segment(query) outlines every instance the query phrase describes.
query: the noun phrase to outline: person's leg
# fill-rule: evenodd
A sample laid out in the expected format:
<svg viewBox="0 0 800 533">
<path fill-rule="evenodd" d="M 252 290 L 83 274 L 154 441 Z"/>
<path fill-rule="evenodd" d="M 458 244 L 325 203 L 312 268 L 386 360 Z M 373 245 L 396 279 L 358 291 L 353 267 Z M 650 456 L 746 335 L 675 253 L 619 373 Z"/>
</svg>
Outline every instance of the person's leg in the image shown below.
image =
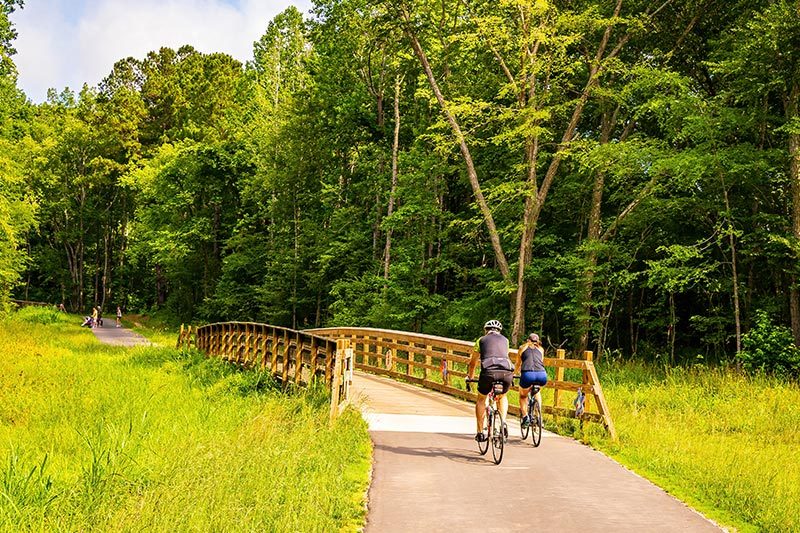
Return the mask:
<svg viewBox="0 0 800 533">
<path fill-rule="evenodd" d="M 541 393 L 541 388 L 545 386 L 547 382 L 547 376 L 546 372 L 541 372 L 536 376 L 536 380 L 534 383 L 538 388 L 535 398 L 539 405 L 541 410 L 543 408 Z"/>
<path fill-rule="evenodd" d="M 477 433 L 482 433 L 484 425 L 484 421 L 486 412 L 486 395 L 484 395 L 479 393 L 476 401 L 475 408 L 476 419 L 477 427 Z"/>
<path fill-rule="evenodd" d="M 528 414 L 527 409 L 527 402 L 528 394 L 530 389 L 523 388 L 522 386 L 518 386 L 519 400 L 519 405 L 522 419 Z"/>
<path fill-rule="evenodd" d="M 497 402 L 501 417 L 502 422 L 505 423 L 506 421 L 506 417 L 508 410 L 508 400 L 506 394 L 502 394 L 497 397 Z"/>
</svg>

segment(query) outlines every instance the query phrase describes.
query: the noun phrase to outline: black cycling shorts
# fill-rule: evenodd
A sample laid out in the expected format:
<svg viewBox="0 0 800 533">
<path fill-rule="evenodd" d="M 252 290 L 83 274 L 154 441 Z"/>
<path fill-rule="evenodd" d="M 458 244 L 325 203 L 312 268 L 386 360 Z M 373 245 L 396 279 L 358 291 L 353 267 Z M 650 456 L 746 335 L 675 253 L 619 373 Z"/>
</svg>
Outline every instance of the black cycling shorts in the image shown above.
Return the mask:
<svg viewBox="0 0 800 533">
<path fill-rule="evenodd" d="M 504 395 L 512 385 L 513 379 L 513 371 L 501 370 L 481 370 L 478 382 L 478 392 L 483 395 L 488 395 L 492 388 L 493 383 L 496 381 L 502 382 Z"/>
</svg>

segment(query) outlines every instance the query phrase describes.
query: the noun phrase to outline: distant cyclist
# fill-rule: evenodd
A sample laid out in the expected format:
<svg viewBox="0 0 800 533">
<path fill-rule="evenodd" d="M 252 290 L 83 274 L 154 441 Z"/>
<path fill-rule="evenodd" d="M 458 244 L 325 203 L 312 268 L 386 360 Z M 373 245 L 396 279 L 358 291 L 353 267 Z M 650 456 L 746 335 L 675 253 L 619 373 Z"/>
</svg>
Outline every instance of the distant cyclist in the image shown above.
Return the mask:
<svg viewBox="0 0 800 533">
<path fill-rule="evenodd" d="M 541 345 L 539 336 L 535 333 L 531 333 L 526 343 L 519 347 L 514 371 L 520 375 L 519 390 L 519 395 L 520 409 L 522 416 L 521 426 L 526 427 L 531 423 L 528 411 L 528 396 L 533 385 L 541 387 L 547 383 L 547 376 L 543 362 L 544 351 Z M 541 407 L 542 404 L 541 397 L 541 392 L 536 392 L 536 399 Z"/>
<path fill-rule="evenodd" d="M 476 441 L 483 442 L 489 438 L 483 432 L 487 396 L 491 391 L 495 382 L 502 382 L 502 394 L 497 395 L 496 399 L 500 412 L 504 433 L 507 434 L 506 419 L 508 408 L 508 401 L 505 395 L 513 383 L 513 368 L 509 355 L 509 340 L 501 334 L 502 324 L 496 320 L 490 320 L 484 325 L 485 335 L 476 342 L 475 349 L 468 366 L 468 378 L 473 380 L 476 367 L 480 361 L 480 373 L 478 381 L 478 397 L 476 401 L 475 409 L 477 428 Z"/>
</svg>

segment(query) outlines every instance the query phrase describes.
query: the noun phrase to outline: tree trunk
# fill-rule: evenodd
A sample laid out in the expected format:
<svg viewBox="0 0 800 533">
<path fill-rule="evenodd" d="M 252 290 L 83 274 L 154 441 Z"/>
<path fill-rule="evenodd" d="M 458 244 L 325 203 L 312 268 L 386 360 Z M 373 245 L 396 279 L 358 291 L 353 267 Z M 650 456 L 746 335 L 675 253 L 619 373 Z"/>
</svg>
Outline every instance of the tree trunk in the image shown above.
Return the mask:
<svg viewBox="0 0 800 533">
<path fill-rule="evenodd" d="M 732 278 L 734 309 L 735 329 L 736 351 L 737 356 L 741 353 L 741 330 L 740 305 L 738 283 L 737 258 L 731 213 L 728 194 L 723 177 L 722 179 L 723 193 L 726 210 L 726 216 L 728 224 L 728 233 L 731 257 L 732 269 Z"/>
<path fill-rule="evenodd" d="M 579 304 L 582 308 L 582 316 L 578 326 L 578 348 L 580 353 L 588 349 L 590 332 L 594 282 L 594 276 L 597 264 L 597 245 L 606 239 L 610 234 L 601 235 L 601 221 L 605 174 L 602 169 L 595 174 L 586 239 L 588 244 L 587 257 L 587 267 L 583 280 L 579 280 Z M 600 143 L 602 145 L 607 144 L 610 140 L 617 123 L 617 116 L 620 108 L 618 106 L 611 115 L 604 113 L 602 117 Z M 631 119 L 625 127 L 619 137 L 619 143 L 624 142 L 632 131 L 635 123 Z M 618 224 L 640 201 L 635 200 L 615 220 L 614 225 Z"/>
<path fill-rule="evenodd" d="M 165 304 L 167 295 L 167 284 L 162 265 L 158 264 L 155 265 L 156 283 L 156 302 L 159 307 L 163 306 Z"/>
<path fill-rule="evenodd" d="M 670 324 L 668 330 L 668 338 L 670 349 L 670 365 L 674 365 L 675 359 L 675 348 L 676 326 L 676 310 L 674 298 L 674 293 L 670 292 L 669 294 Z"/>
<path fill-rule="evenodd" d="M 579 280 L 579 296 L 582 313 L 578 326 L 578 354 L 588 349 L 592 303 L 594 275 L 597 262 L 597 253 L 596 246 L 600 240 L 601 218 L 605 173 L 602 169 L 595 173 L 586 240 L 587 244 L 587 266 L 583 280 Z M 606 111 L 601 118 L 601 136 L 599 141 L 601 146 L 608 143 L 615 124 L 618 108 L 611 117 Z"/>
<path fill-rule="evenodd" d="M 457 140 L 467 168 L 467 175 L 477 203 L 485 222 L 497 264 L 504 279 L 510 282 L 510 271 L 493 217 L 483 194 L 472 157 L 464 135 L 457 120 L 449 108 L 445 100 L 434 75 L 427 57 L 416 35 L 411 26 L 410 16 L 406 10 L 402 7 L 402 15 L 406 23 L 404 30 L 411 42 L 412 48 L 420 61 L 430 86 Z"/>
<path fill-rule="evenodd" d="M 525 272 L 532 259 L 532 250 L 535 222 L 533 217 L 538 189 L 538 170 L 539 136 L 537 132 L 527 138 L 526 143 L 525 157 L 527 168 L 524 209 L 522 222 L 523 226 L 518 259 L 516 291 L 512 294 L 512 306 L 511 313 L 513 324 L 510 341 L 513 347 L 518 345 L 520 340 L 525 334 L 525 318 L 527 295 L 527 287 L 525 283 Z M 528 82 L 520 88 L 518 96 L 518 103 L 521 110 L 529 106 L 536 108 L 536 76 L 528 76 Z M 525 45 L 522 55 L 523 61 L 536 62 L 540 41 L 537 39 L 533 46 Z M 493 46 L 493 50 L 510 82 L 514 84 L 514 79 L 497 50 Z M 527 19 L 523 16 L 522 26 L 526 44 L 530 39 L 530 33 Z M 534 127 L 539 127 L 539 121 L 535 120 Z"/>
<path fill-rule="evenodd" d="M 539 189 L 530 192 L 530 204 L 527 197 L 523 223 L 523 234 L 518 265 L 516 290 L 511 302 L 514 325 L 512 332 L 512 343 L 524 327 L 525 292 L 524 283 L 524 274 L 541 210 L 564 155 L 565 151 L 571 143 L 586 104 L 592 91 L 599 81 L 599 75 L 603 68 L 603 62 L 616 56 L 630 37 L 630 34 L 622 38 L 606 57 L 606 50 L 614 24 L 608 23 L 589 68 L 589 77 L 578 100 Z M 486 224 L 498 267 L 505 281 L 511 282 L 510 271 L 491 212 L 481 190 L 471 153 L 459 124 L 455 117 L 448 107 L 433 73 L 426 55 L 413 28 L 410 15 L 405 5 L 401 5 L 399 9 L 404 22 L 404 31 L 410 40 L 413 49 L 421 63 L 431 88 L 459 144 L 467 169 L 467 173 L 475 198 Z M 622 0 L 617 0 L 612 19 L 616 19 L 621 11 Z M 497 51 L 493 49 L 497 57 Z"/>
<path fill-rule="evenodd" d="M 792 235 L 796 245 L 800 245 L 800 134 L 792 132 L 789 136 L 790 175 L 792 203 Z M 791 327 L 796 346 L 800 347 L 800 291 L 796 284 L 796 275 L 792 275 L 792 281 L 790 291 L 790 303 Z M 785 105 L 787 122 L 798 117 L 798 108 L 800 104 L 800 80 L 795 80 Z M 800 258 L 795 257 L 795 262 Z"/>
<path fill-rule="evenodd" d="M 107 299 L 110 295 L 110 287 L 111 271 L 110 267 L 111 239 L 110 229 L 107 225 L 104 229 L 104 255 L 103 272 L 101 280 L 102 289 L 101 308 L 106 309 L 106 305 Z"/>
<path fill-rule="evenodd" d="M 299 251 L 299 238 L 300 234 L 299 225 L 299 207 L 297 204 L 297 195 L 295 190 L 294 199 L 294 217 L 294 241 L 292 277 L 292 329 L 297 329 L 297 312 L 298 290 Z"/>
<path fill-rule="evenodd" d="M 514 329 L 512 333 L 512 340 L 524 325 L 525 287 L 521 282 L 524 278 L 524 270 L 530 260 L 530 251 L 537 227 L 540 214 L 546 200 L 549 190 L 558 171 L 565 152 L 571 143 L 584 109 L 593 89 L 598 83 L 604 57 L 613 26 L 609 24 L 606 28 L 593 60 L 589 68 L 589 77 L 576 104 L 568 124 L 564 132 L 538 191 L 534 188 L 531 192 L 532 196 L 526 199 L 526 204 L 523 222 L 523 235 L 519 260 L 517 294 L 514 309 Z M 623 39 L 609 54 L 606 59 L 616 56 L 627 39 Z M 615 9 L 613 18 L 618 17 L 621 8 L 622 0 L 618 0 Z"/>
<path fill-rule="evenodd" d="M 597 264 L 597 252 L 596 247 L 599 241 L 600 233 L 600 221 L 605 173 L 601 170 L 595 174 L 587 235 L 587 265 L 583 280 L 579 282 L 579 296 L 582 312 L 578 327 L 578 349 L 580 353 L 588 349 L 591 318 L 594 278 L 595 271 Z"/>
<path fill-rule="evenodd" d="M 397 76 L 395 82 L 394 113 L 394 132 L 392 152 L 391 186 L 387 211 L 387 219 L 393 215 L 396 191 L 398 182 L 398 166 L 399 144 L 400 120 L 400 113 L 399 106 L 401 82 L 400 77 Z M 389 227 L 386 232 L 386 237 L 384 255 L 384 280 L 388 280 L 391 258 L 392 227 Z"/>
<path fill-rule="evenodd" d="M 520 338 L 524 336 L 526 297 L 526 286 L 524 278 L 526 268 L 530 263 L 532 257 L 533 227 L 530 223 L 534 209 L 537 184 L 537 167 L 539 144 L 538 136 L 529 140 L 526 152 L 526 158 L 528 162 L 528 174 L 523 221 L 523 232 L 520 244 L 517 278 L 517 286 L 514 296 L 514 303 L 512 315 L 513 319 L 513 327 L 510 341 L 513 347 L 518 345 Z"/>
<path fill-rule="evenodd" d="M 789 151 L 791 160 L 790 169 L 790 174 L 792 193 L 792 230 L 795 243 L 800 243 L 800 134 L 791 134 L 789 137 Z M 796 281 L 796 276 L 792 276 L 792 283 L 790 291 L 790 301 L 791 327 L 796 346 L 800 347 L 800 291 L 797 286 Z"/>
<path fill-rule="evenodd" d="M 85 232 L 84 223 L 84 208 L 86 197 L 86 192 L 85 187 L 82 186 L 80 192 L 79 216 L 80 224 L 79 238 L 77 250 L 77 258 L 76 265 L 78 280 L 77 278 L 78 286 L 78 305 L 82 310 L 85 304 L 84 299 L 84 236 Z"/>
</svg>

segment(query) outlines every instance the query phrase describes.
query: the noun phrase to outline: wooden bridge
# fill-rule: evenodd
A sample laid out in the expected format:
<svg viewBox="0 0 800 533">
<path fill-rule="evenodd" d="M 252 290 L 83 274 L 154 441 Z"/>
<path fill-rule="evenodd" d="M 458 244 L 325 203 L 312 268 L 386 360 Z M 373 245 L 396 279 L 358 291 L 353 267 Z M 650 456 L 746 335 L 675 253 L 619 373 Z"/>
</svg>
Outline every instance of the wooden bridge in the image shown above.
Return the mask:
<svg viewBox="0 0 800 533">
<path fill-rule="evenodd" d="M 195 332 L 197 348 L 210 355 L 217 356 L 235 363 L 270 370 L 285 383 L 307 384 L 314 375 L 323 377 L 332 389 L 338 389 L 334 403 L 347 401 L 350 376 L 353 368 L 406 381 L 459 398 L 474 401 L 476 394 L 467 391 L 464 382 L 467 367 L 473 348 L 473 343 L 461 340 L 399 331 L 368 328 L 324 328 L 298 331 L 257 323 L 227 322 L 201 326 Z M 592 351 L 583 352 L 583 359 L 566 359 L 566 350 L 558 349 L 555 358 L 545 357 L 545 366 L 553 368 L 554 378 L 544 387 L 553 389 L 552 402 L 543 406 L 544 413 L 556 416 L 565 416 L 602 424 L 614 440 L 617 436 L 594 364 Z M 568 399 L 561 393 L 581 390 L 586 399 L 581 413 L 563 405 Z M 178 345 L 191 343 L 192 330 L 182 327 Z M 565 381 L 565 369 L 580 370 L 580 381 Z M 510 405 L 509 412 L 519 414 L 518 406 Z M 518 352 L 513 348 L 509 353 L 513 361 Z M 341 368 L 336 367 L 337 361 L 341 361 Z"/>
<path fill-rule="evenodd" d="M 502 465 L 497 466 L 476 452 L 473 405 L 464 401 L 475 397 L 461 388 L 473 344 L 465 341 L 394 331 L 363 328 L 327 328 L 299 332 L 262 324 L 222 323 L 203 326 L 194 331 L 182 328 L 178 346 L 195 345 L 203 351 L 241 365 L 268 369 L 285 383 L 301 385 L 320 378 L 332 389 L 331 417 L 347 404 L 360 408 L 369 425 L 373 444 L 373 470 L 368 499 L 367 532 L 442 531 L 511 531 L 532 530 L 585 532 L 618 531 L 720 531 L 717 526 L 659 488 L 600 453 L 569 439 L 546 432 L 540 448 L 521 441 L 516 424 L 509 422 L 510 437 Z M 557 416 L 575 416 L 575 411 L 564 406 L 566 393 L 582 389 L 592 400 L 581 420 L 600 423 L 615 437 L 613 424 L 589 352 L 581 360 L 567 359 L 562 351 L 554 358 L 545 358 L 545 364 L 553 368 L 555 377 L 548 385 L 554 392 L 545 412 Z M 565 373 L 577 377 L 576 381 L 565 379 Z"/>
</svg>

